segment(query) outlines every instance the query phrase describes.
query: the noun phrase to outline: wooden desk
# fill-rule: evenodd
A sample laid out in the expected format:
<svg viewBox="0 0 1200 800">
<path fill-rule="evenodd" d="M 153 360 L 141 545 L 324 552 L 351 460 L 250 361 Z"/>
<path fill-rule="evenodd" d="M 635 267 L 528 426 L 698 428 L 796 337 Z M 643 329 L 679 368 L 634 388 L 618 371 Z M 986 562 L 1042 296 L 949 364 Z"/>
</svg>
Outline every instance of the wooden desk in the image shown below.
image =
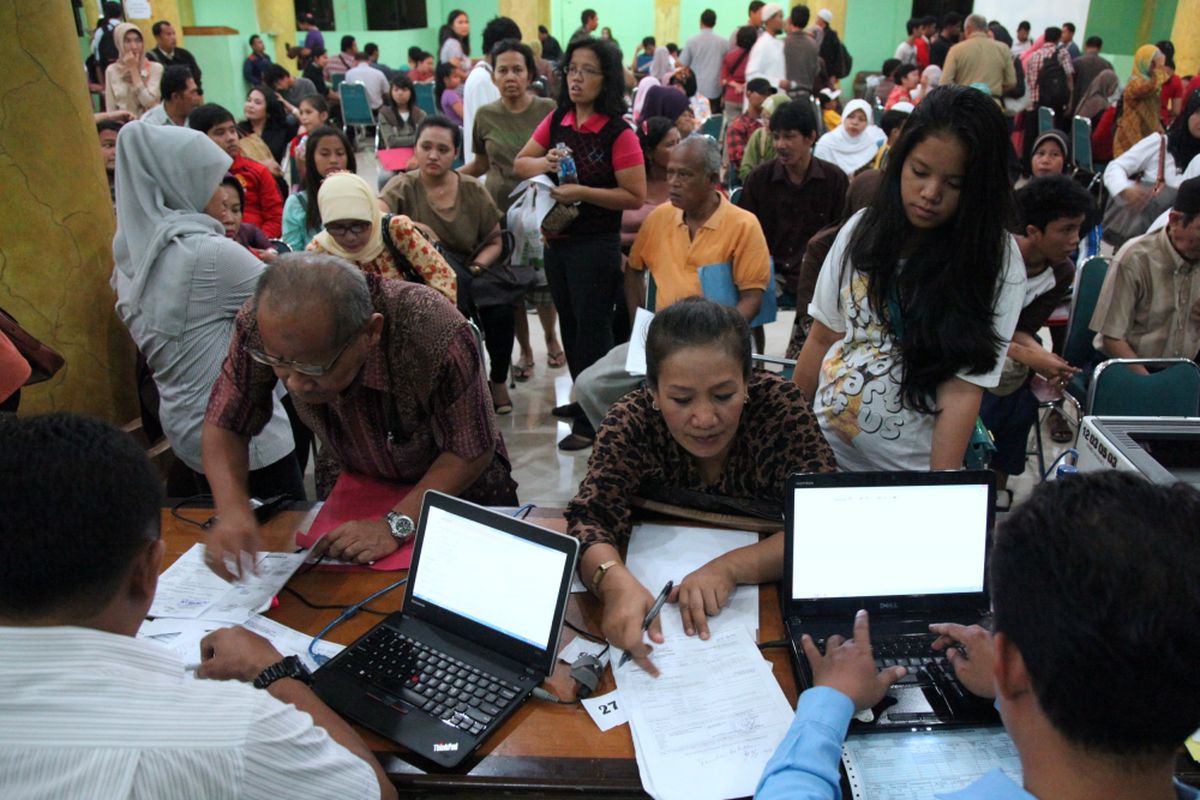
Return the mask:
<svg viewBox="0 0 1200 800">
<path fill-rule="evenodd" d="M 555 705 L 530 698 L 459 770 L 432 772 L 406 762 L 404 748 L 363 728 L 358 729 L 403 794 L 468 793 L 473 796 L 494 792 L 546 795 L 565 794 L 611 797 L 644 797 L 627 724 L 601 733 L 581 705 Z M 295 575 L 288 585 L 314 604 L 349 606 L 403 576 L 399 573 L 342 573 L 314 571 Z M 279 606 L 266 615 L 299 631 L 314 635 L 337 616 L 338 610 L 311 609 L 287 591 L 279 595 Z M 288 510 L 262 528 L 261 550 L 294 551 L 294 531 L 307 524 L 308 512 Z M 178 521 L 163 510 L 163 532 L 167 546 L 165 567 L 203 538 L 201 529 Z M 777 588 L 774 584 L 760 586 L 760 641 L 778 640 L 784 636 Z M 578 627 L 599 634 L 600 606 L 590 594 L 572 594 L 566 618 Z M 786 648 L 770 648 L 763 651 L 789 701 L 794 705 L 798 694 Z M 362 613 L 335 628 L 327 639 L 347 645 L 377 623 L 381 617 Z M 560 661 L 546 687 L 562 698 L 574 697 L 574 685 L 567 665 Z M 530 514 L 530 521 L 561 532 L 566 527 L 560 510 L 536 509 Z M 389 612 L 401 609 L 404 586 L 370 603 L 371 608 Z M 610 669 L 605 672 L 595 694 L 603 694 L 615 688 Z M 179 511 L 190 519 L 204 521 L 212 511 L 197 509 Z M 570 641 L 577 634 L 564 626 L 562 643 Z"/>
</svg>

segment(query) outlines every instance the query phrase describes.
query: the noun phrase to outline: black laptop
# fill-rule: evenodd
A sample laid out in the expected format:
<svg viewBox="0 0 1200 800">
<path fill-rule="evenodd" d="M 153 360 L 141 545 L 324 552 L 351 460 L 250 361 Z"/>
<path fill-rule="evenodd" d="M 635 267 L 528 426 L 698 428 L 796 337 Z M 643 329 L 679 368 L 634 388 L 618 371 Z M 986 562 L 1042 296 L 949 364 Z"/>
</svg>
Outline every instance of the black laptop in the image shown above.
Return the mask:
<svg viewBox="0 0 1200 800">
<path fill-rule="evenodd" d="M 782 597 L 785 624 L 801 686 L 811 686 L 812 675 L 799 640 L 807 632 L 821 648 L 833 634 L 851 637 L 855 611 L 866 608 L 870 615 L 871 638 L 878 667 L 903 665 L 910 671 L 872 711 L 870 722 L 856 721 L 855 730 L 896 730 L 948 725 L 975 725 L 999 721 L 991 702 L 973 696 L 959 684 L 944 653 L 931 650 L 930 622 L 979 623 L 988 611 L 985 564 L 994 518 L 994 477 L 989 470 L 971 471 L 796 474 L 789 479 L 785 526 L 785 573 Z"/>
<path fill-rule="evenodd" d="M 313 689 L 332 709 L 401 744 L 418 755 L 446 768 L 458 765 L 514 712 L 553 669 L 578 549 L 578 540 L 431 490 L 425 496 L 402 612 L 394 613 L 314 673 Z"/>
</svg>

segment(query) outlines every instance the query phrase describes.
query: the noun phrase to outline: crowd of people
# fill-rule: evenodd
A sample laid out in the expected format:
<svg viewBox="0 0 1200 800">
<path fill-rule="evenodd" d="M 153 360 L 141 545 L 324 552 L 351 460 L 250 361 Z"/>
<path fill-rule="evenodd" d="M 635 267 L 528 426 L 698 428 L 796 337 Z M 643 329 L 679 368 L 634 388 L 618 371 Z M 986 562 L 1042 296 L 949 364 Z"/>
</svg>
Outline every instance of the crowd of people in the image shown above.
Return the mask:
<svg viewBox="0 0 1200 800">
<path fill-rule="evenodd" d="M 112 279 L 117 311 L 140 352 L 143 393 L 177 460 L 165 486 L 169 497 L 211 493 L 217 512 L 205 553 L 214 573 L 237 579 L 259 539 L 250 496 L 306 495 L 302 476 L 316 444 L 315 485 L 323 498 L 346 472 L 409 488 L 385 518 L 349 521 L 326 536 L 326 553 L 363 564 L 393 553 L 432 489 L 496 507 L 518 504 L 518 487 L 498 419 L 522 401 L 509 390 L 534 374 L 528 310 L 537 312 L 552 369 L 567 367 L 576 398 L 552 412 L 572 425 L 559 450 L 592 450 L 585 475 L 566 511 L 567 531 L 581 541 L 579 576 L 602 603 L 601 632 L 651 673 L 656 628 L 643 640 L 643 619 L 656 599 L 621 562 L 636 499 L 733 498 L 781 515 L 787 475 L 797 472 L 960 469 L 979 420 L 993 433 L 998 487 L 1025 470 L 1027 437 L 1037 421 L 1036 380 L 1060 390 L 1103 358 L 1198 358 L 1200 339 L 1200 84 L 1175 74 L 1171 42 L 1142 46 L 1123 85 L 1094 35 L 1079 50 L 1071 22 L 1033 34 L 977 15 L 911 19 L 892 59 L 865 80 L 851 79 L 851 54 L 830 10 L 757 2 L 727 37 L 709 9 L 682 47 L 645 38 L 630 60 L 589 8 L 564 47 L 542 26 L 528 44 L 513 19 L 490 19 L 474 51 L 469 14 L 451 10 L 432 53 L 412 47 L 403 69 L 385 67 L 378 47 L 344 35 L 334 56 L 310 15 L 294 71 L 271 61 L 258 35 L 249 38 L 242 114 L 204 100 L 200 68 L 165 21 L 154 24 L 154 50 L 110 2 L 94 36 L 90 80 L 103 87 L 107 112 L 96 124 L 117 216 Z M 1026 787 L 1035 795 L 1089 765 L 1152 776 L 1169 792 L 1168 755 L 1200 720 L 1200 700 L 1180 671 L 1200 654 L 1189 620 L 1200 605 L 1190 582 L 1168 580 L 1197 555 L 1178 520 L 1195 518 L 1196 492 L 1109 476 L 1041 488 L 1001 531 L 992 568 L 995 629 L 939 629 L 964 686 L 997 701 L 1024 760 L 1041 746 L 1077 756 L 1026 763 Z M 0 426 L 0 475 L 43 462 L 46 474 L 83 491 L 137 493 L 121 515 L 95 523 L 114 549 L 93 571 L 109 596 L 43 600 L 32 585 L 43 573 L 1 581 L 0 625 L 77 625 L 127 635 L 147 609 L 162 556 L 156 487 L 141 456 L 103 424 L 60 415 Z M 803 694 L 796 724 L 763 776 L 762 797 L 832 797 L 825 755 L 855 709 L 870 707 L 899 672 L 875 670 L 864 616 L 853 640 L 808 650 L 818 688 Z M 312 715 L 299 720 L 262 701 L 284 742 L 308 738 L 309 765 L 355 761 L 329 793 L 388 795 L 391 788 L 363 743 L 310 692 L 283 681 L 270 693 Z M 672 597 L 688 634 L 702 635 L 738 585 L 775 581 L 783 574 L 783 533 L 718 558 L 683 578 Z M 1068 686 L 1079 666 L 1117 652 L 1164 681 L 1160 733 L 1132 724 L 1141 707 L 1109 704 L 1131 724 L 1094 728 L 1076 716 L 1093 699 Z M 1095 360 L 1072 364 L 1039 333 L 1071 293 L 1082 235 L 1099 225 L 1117 248 L 1093 317 Z M 342 122 L 334 76 L 363 85 L 383 149 L 412 155 L 373 186 L 359 174 L 363 145 Z M 219 632 L 205 646 L 203 677 L 252 679 L 279 656 L 251 634 Z M 795 308 L 788 377 L 755 369 L 751 350 L 780 308 Z M 68 499 L 0 515 L 0 564 L 27 565 L 12 531 L 31 520 L 53 532 Z M 1160 583 L 1172 587 L 1163 625 L 1124 625 L 1113 651 L 1055 627 L 1081 616 L 1110 632 L 1116 611 L 1138 620 L 1159 612 Z M 1072 118 L 1091 121 L 1098 179 L 1073 170 Z M 645 340 L 645 375 L 627 371 L 632 321 L 640 308 L 656 313 Z M 53 653 L 83 639 L 42 637 L 0 626 L 0 640 Z M 103 624 L 85 624 L 83 599 L 106 601 Z M 91 643 L 112 661 L 130 653 L 111 638 Z M 1172 666 L 1148 666 L 1138 650 L 1162 647 Z M 210 691 L 213 705 L 247 702 L 234 689 Z M 266 748 L 255 768 L 268 772 L 282 764 Z M 432 83 L 434 108 L 420 108 L 417 89 Z M 1134 548 L 1146 584 L 1129 580 Z M 1091 584 L 1069 585 L 1082 560 Z M 1143 524 L 1162 537 L 1131 536 Z"/>
</svg>

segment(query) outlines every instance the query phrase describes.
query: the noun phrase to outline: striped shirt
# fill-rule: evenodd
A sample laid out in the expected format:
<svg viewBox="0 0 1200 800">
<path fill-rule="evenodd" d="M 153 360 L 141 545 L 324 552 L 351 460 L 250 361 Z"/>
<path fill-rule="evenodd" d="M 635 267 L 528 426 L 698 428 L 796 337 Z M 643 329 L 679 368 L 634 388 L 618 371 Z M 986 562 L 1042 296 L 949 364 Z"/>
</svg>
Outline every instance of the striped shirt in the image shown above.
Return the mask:
<svg viewBox="0 0 1200 800">
<path fill-rule="evenodd" d="M 185 680 L 182 661 L 157 645 L 93 629 L 70 627 L 0 628 L 0 798 L 303 798 L 379 798 L 379 786 L 372 767 L 331 739 L 307 714 L 243 683 Z"/>
</svg>

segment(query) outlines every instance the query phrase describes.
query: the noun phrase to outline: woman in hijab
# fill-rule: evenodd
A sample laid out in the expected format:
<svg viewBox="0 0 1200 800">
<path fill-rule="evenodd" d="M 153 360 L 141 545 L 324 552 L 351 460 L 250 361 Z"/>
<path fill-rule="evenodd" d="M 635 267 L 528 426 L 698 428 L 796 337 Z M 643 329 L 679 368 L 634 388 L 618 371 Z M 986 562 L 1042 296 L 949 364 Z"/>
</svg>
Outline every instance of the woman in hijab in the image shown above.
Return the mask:
<svg viewBox="0 0 1200 800">
<path fill-rule="evenodd" d="M 637 120 L 638 127 L 647 120 L 656 117 L 664 117 L 672 121 L 683 138 L 695 131 L 696 121 L 687 96 L 676 87 L 652 86 L 646 93 L 641 113 Z"/>
<path fill-rule="evenodd" d="M 845 106 L 842 117 L 842 124 L 837 128 L 826 133 L 818 140 L 813 152 L 816 157 L 835 164 L 852 177 L 861 169 L 871 163 L 887 137 L 881 129 L 871 123 L 872 109 L 866 101 L 856 98 Z"/>
<path fill-rule="evenodd" d="M 1099 117 L 1111 106 L 1113 98 L 1119 91 L 1119 80 L 1115 72 L 1109 68 L 1097 74 L 1083 94 L 1075 110 L 1074 115 L 1086 118 L 1092 121 L 1094 127 L 1098 121 Z"/>
<path fill-rule="evenodd" d="M 1118 157 L 1151 134 L 1161 132 L 1159 89 L 1168 77 L 1163 68 L 1165 56 L 1155 45 L 1144 45 L 1135 52 L 1133 72 L 1123 94 L 1123 106 L 1116 127 L 1113 144 L 1113 156 Z"/>
<path fill-rule="evenodd" d="M 105 75 L 105 101 L 107 111 L 121 110 L 131 112 L 136 119 L 160 102 L 160 83 L 164 68 L 159 64 L 146 58 L 143 36 L 137 26 L 131 23 L 122 23 L 115 28 L 113 35 L 118 51 L 118 60 L 106 68 Z"/>
<path fill-rule="evenodd" d="M 178 460 L 167 480 L 168 496 L 185 497 L 209 491 L 202 472 L 201 433 L 210 392 L 228 350 L 235 316 L 254 291 L 265 265 L 234 240 L 227 238 L 221 221 L 228 213 L 221 183 L 233 160 L 204 134 L 190 129 L 133 122 L 123 128 L 117 142 L 116 201 L 118 226 L 113 244 L 115 267 L 111 283 L 117 295 L 116 311 L 149 364 L 160 397 L 159 414 L 165 436 Z M 287 493 L 301 500 L 305 494 L 288 418 L 278 401 L 266 426 L 250 443 L 249 492 L 263 498 Z"/>
<path fill-rule="evenodd" d="M 649 76 L 661 85 L 665 85 L 666 81 L 677 67 L 675 61 L 667 47 L 657 47 L 649 68 Z"/>
<path fill-rule="evenodd" d="M 351 172 L 329 174 L 319 188 L 318 205 L 325 229 L 315 236 L 308 246 L 308 250 L 335 255 L 356 264 L 362 271 L 387 277 L 423 283 L 439 291 L 453 303 L 457 302 L 457 279 L 451 268 L 429 240 L 425 238 L 408 217 L 403 215 L 389 215 L 386 226 L 375 195 L 364 179 Z"/>
</svg>

